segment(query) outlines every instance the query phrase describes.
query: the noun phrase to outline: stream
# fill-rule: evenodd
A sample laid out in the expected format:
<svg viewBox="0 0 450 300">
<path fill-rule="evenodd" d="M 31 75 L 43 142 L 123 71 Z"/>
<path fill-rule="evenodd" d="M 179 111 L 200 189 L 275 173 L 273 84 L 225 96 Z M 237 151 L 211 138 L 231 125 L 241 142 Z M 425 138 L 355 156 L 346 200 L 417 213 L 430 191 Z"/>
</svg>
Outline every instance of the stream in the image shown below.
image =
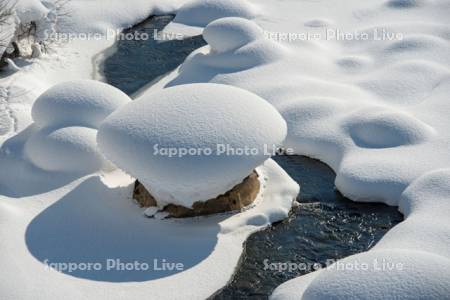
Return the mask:
<svg viewBox="0 0 450 300">
<path fill-rule="evenodd" d="M 275 159 L 302 188 L 297 201 L 301 204 L 292 210 L 289 218 L 250 236 L 245 245 L 241 261 L 228 285 L 213 295 L 210 299 L 266 299 L 277 286 L 286 281 L 315 270 L 311 267 L 281 272 L 266 266 L 272 263 L 294 263 L 300 266 L 324 266 L 329 260 L 338 259 L 370 249 L 390 229 L 404 219 L 395 207 L 390 207 L 383 204 L 357 203 L 342 196 L 336 189 L 334 185 L 335 174 L 328 166 L 316 160 L 301 156 L 276 156 Z M 178 67 L 191 52 L 206 44 L 200 35 L 184 40 L 159 42 L 151 39 L 145 41 L 129 40 L 120 40 L 101 63 L 99 70 L 106 82 L 131 95 Z M 172 20 L 174 16 L 157 16 L 151 17 L 130 29 L 125 30 L 124 33 L 136 31 L 148 33 L 152 37 L 155 29 L 159 31 Z"/>
</svg>

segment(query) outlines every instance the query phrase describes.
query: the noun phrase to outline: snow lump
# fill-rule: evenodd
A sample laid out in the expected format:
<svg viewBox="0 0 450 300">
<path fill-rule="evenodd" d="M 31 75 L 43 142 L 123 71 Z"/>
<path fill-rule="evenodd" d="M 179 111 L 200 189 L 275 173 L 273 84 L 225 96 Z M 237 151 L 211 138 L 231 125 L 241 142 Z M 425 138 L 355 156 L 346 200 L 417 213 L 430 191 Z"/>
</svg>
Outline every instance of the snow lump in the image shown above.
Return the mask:
<svg viewBox="0 0 450 300">
<path fill-rule="evenodd" d="M 36 166 L 44 170 L 62 172 L 76 172 L 87 173 L 111 166 L 97 150 L 96 139 L 97 127 L 101 121 L 117 108 L 130 101 L 130 98 L 119 90 L 106 84 L 90 80 L 78 80 L 57 84 L 42 94 L 35 102 L 32 108 L 32 115 L 34 122 L 34 132 L 26 142 L 24 148 L 25 156 Z"/>
<path fill-rule="evenodd" d="M 207 26 L 203 32 L 203 37 L 213 50 L 217 52 L 223 52 L 236 49 L 260 38 L 264 38 L 264 31 L 256 23 L 242 18 L 232 17 L 222 18 L 212 22 Z"/>
<path fill-rule="evenodd" d="M 99 147 L 103 154 L 117 166 L 137 178 L 155 198 L 159 207 L 171 204 L 192 207 L 193 203 L 211 199 L 226 192 L 239 183 L 273 154 L 268 150 L 281 144 L 286 136 L 287 128 L 284 120 L 274 107 L 260 97 L 242 89 L 223 85 L 211 84 L 191 84 L 170 88 L 143 96 L 119 109 L 108 117 L 100 126 L 97 137 Z"/>
<path fill-rule="evenodd" d="M 130 101 L 129 97 L 121 91 L 107 84 L 91 80 L 76 80 L 61 83 L 54 86 L 42 94 L 35 102 L 32 108 L 32 116 L 35 123 L 41 127 L 54 126 L 83 125 L 89 127 L 97 127 L 103 119 L 120 106 Z"/>
</svg>

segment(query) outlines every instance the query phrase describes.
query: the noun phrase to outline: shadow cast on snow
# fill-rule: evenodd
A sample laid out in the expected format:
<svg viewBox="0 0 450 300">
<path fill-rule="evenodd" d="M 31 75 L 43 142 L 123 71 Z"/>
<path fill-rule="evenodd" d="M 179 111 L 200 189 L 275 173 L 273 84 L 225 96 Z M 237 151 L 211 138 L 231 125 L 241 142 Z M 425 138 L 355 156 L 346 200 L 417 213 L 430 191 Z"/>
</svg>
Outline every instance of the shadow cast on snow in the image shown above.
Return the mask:
<svg viewBox="0 0 450 300">
<path fill-rule="evenodd" d="M 155 269 L 155 263 L 161 269 L 163 261 L 170 263 L 183 263 L 183 270 L 191 268 L 209 256 L 215 247 L 220 229 L 219 223 L 225 216 L 217 216 L 208 218 L 156 220 L 144 217 L 141 209 L 129 198 L 130 188 L 111 189 L 104 185 L 98 177 L 91 177 L 81 183 L 78 187 L 36 216 L 29 225 L 26 232 L 26 243 L 29 250 L 37 259 L 44 263 L 98 263 L 102 265 L 101 270 L 86 270 L 62 271 L 69 275 L 90 280 L 116 282 L 147 281 L 174 275 L 182 270 L 163 270 Z M 149 265 L 149 270 L 123 270 L 120 264 L 107 266 L 114 261 L 124 263 L 145 263 Z"/>
</svg>

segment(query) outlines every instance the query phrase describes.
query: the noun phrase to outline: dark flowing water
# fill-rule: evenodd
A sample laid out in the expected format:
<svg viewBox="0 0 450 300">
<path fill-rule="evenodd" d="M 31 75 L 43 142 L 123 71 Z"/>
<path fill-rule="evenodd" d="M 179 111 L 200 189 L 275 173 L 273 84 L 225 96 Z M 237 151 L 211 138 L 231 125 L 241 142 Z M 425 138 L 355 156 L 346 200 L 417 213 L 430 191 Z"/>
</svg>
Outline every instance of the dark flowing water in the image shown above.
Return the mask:
<svg viewBox="0 0 450 300">
<path fill-rule="evenodd" d="M 288 219 L 265 230 L 254 234 L 247 240 L 241 262 L 229 284 L 215 295 L 211 299 L 266 299 L 277 286 L 290 279 L 314 271 L 314 264 L 323 267 L 332 260 L 343 258 L 353 254 L 368 250 L 391 228 L 403 220 L 403 216 L 395 208 L 382 204 L 356 203 L 344 197 L 335 189 L 334 182 L 335 174 L 328 166 L 318 161 L 302 156 L 276 156 L 275 159 L 302 188 L 298 199 L 300 203 L 299 207 L 295 208 Z M 271 267 L 269 263 L 294 263 L 298 266 L 296 270 L 280 272 Z"/>
<path fill-rule="evenodd" d="M 178 67 L 192 51 L 206 44 L 201 36 L 197 36 L 181 40 L 167 40 L 163 41 L 154 39 L 154 30 L 160 31 L 172 20 L 174 16 L 155 16 L 146 20 L 123 32 L 125 38 L 116 43 L 115 48 L 110 50 L 112 53 L 106 57 L 100 66 L 100 71 L 108 83 L 120 89 L 129 95 L 133 94 L 146 85 Z M 142 40 L 132 39 L 126 39 L 126 34 L 132 34 L 140 37 Z M 148 34 L 148 40 L 143 40 L 144 34 Z"/>
<path fill-rule="evenodd" d="M 330 260 L 341 258 L 370 249 L 388 230 L 404 219 L 396 208 L 380 204 L 355 203 L 345 198 L 335 189 L 334 182 L 335 174 L 328 166 L 316 160 L 301 156 L 276 156 L 275 159 L 302 188 L 298 199 L 300 206 L 294 209 L 288 219 L 260 232 L 254 234 L 247 240 L 240 264 L 228 285 L 211 297 L 213 299 L 266 299 L 278 285 L 290 279 L 314 271 L 313 264 L 325 265 Z M 167 42 L 126 40 L 118 41 L 115 51 L 103 61 L 100 68 L 107 82 L 131 95 L 146 85 L 180 65 L 188 54 L 204 44 L 203 39 L 199 36 L 185 40 Z M 174 16 L 160 16 L 150 18 L 125 32 L 146 32 L 151 36 L 156 28 L 159 32 Z M 281 272 L 266 267 L 272 263 L 296 263 L 300 267 L 295 270 Z"/>
</svg>

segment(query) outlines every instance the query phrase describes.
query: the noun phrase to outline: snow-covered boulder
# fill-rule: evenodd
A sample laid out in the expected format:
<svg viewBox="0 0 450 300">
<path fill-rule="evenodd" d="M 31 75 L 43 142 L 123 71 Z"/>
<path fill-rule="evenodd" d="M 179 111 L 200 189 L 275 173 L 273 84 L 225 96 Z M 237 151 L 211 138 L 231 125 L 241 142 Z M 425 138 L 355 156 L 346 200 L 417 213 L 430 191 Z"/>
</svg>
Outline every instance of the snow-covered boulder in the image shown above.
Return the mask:
<svg viewBox="0 0 450 300">
<path fill-rule="evenodd" d="M 219 52 L 224 52 L 236 49 L 258 39 L 264 38 L 264 31 L 255 23 L 246 19 L 234 17 L 230 17 L 226 18 L 222 18 L 212 22 L 207 26 L 203 32 L 203 37 L 207 43 L 208 43 L 212 50 Z"/>
<path fill-rule="evenodd" d="M 175 23 L 179 23 L 191 26 L 205 27 L 209 23 L 215 20 L 226 17 L 238 17 L 250 19 L 254 18 L 256 15 L 256 8 L 245 0 L 194 0 L 183 5 L 179 10 L 174 20 Z"/>
<path fill-rule="evenodd" d="M 96 136 L 97 130 L 84 127 L 67 127 L 55 130 L 47 128 L 39 130 L 30 137 L 25 144 L 24 151 L 27 158 L 36 166 L 44 170 L 50 171 L 67 172 L 88 172 L 95 171 L 107 166 L 108 164 L 97 150 L 96 141 Z"/>
<path fill-rule="evenodd" d="M 191 208 L 194 202 L 208 200 L 226 192 L 239 183 L 252 172 L 254 168 L 260 165 L 271 156 L 270 151 L 264 151 L 281 144 L 286 136 L 286 123 L 279 113 L 271 105 L 261 98 L 247 91 L 229 86 L 213 84 L 193 84 L 166 89 L 156 93 L 148 94 L 124 106 L 109 116 L 100 126 L 97 138 L 98 145 L 103 154 L 117 166 L 137 178 L 155 198 L 160 207 L 170 203 Z"/>
<path fill-rule="evenodd" d="M 39 127 L 72 126 L 84 126 L 96 128 L 106 117 L 119 107 L 125 104 L 131 100 L 128 96 L 118 89 L 107 84 L 92 80 L 76 80 L 61 83 L 54 86 L 42 94 L 35 102 L 32 109 L 32 116 L 34 121 Z"/>
<path fill-rule="evenodd" d="M 127 103 L 131 100 L 128 96 L 119 90 L 107 84 L 91 80 L 77 80 L 60 83 L 52 87 L 42 94 L 35 102 L 32 108 L 32 115 L 34 122 L 35 130 L 25 144 L 24 151 L 26 158 L 36 166 L 44 170 L 62 172 L 82 172 L 87 173 L 111 167 L 98 151 L 96 142 L 97 128 L 101 121 L 119 107 Z"/>
</svg>

